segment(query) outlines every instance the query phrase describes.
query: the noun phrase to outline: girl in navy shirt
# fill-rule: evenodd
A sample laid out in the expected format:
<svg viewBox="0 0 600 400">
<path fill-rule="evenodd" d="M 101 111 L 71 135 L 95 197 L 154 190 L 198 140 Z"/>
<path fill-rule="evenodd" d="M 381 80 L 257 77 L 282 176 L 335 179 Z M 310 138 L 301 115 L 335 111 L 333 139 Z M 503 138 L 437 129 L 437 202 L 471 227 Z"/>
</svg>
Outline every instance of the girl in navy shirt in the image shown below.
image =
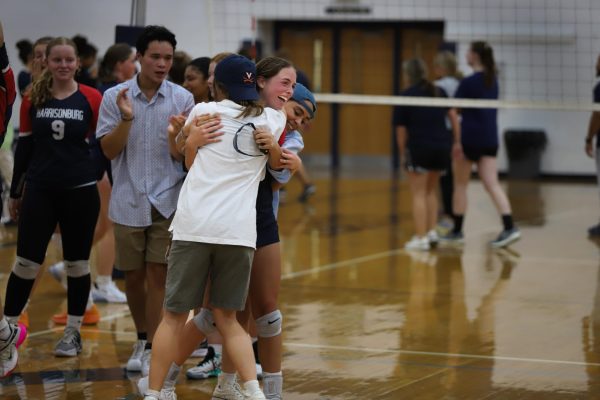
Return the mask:
<svg viewBox="0 0 600 400">
<path fill-rule="evenodd" d="M 4 313 L 11 320 L 17 320 L 28 299 L 35 279 L 44 260 L 49 241 L 58 223 L 61 230 L 68 285 L 68 318 L 64 334 L 55 347 L 55 356 L 75 356 L 81 352 L 81 340 L 79 332 L 90 289 L 89 256 L 99 208 L 99 199 L 96 184 L 94 164 L 90 153 L 88 141 L 95 131 L 101 96 L 96 89 L 77 83 L 74 79 L 79 63 L 75 44 L 68 38 L 56 38 L 49 42 L 46 51 L 47 70 L 34 83 L 30 94 L 23 99 L 19 139 L 16 151 L 10 204 L 11 216 L 18 221 L 17 257 L 8 282 Z"/>
<path fill-rule="evenodd" d="M 473 164 L 477 165 L 479 176 L 498 211 L 502 215 L 503 230 L 496 239 L 490 243 L 492 247 L 504 247 L 520 238 L 520 232 L 513 224 L 511 208 L 508 198 L 499 184 L 496 158 L 498 147 L 497 109 L 466 108 L 462 110 L 462 116 L 460 140 L 456 140 L 453 147 L 454 194 L 453 198 L 454 224 L 453 230 L 440 240 L 447 243 L 462 244 L 464 240 L 462 229 L 464 215 L 466 211 L 467 202 L 466 193 Z M 455 98 L 496 100 L 499 92 L 493 50 L 487 42 L 473 42 L 466 58 L 474 73 L 460 82 Z"/>
<path fill-rule="evenodd" d="M 400 154 L 404 156 L 412 198 L 412 208 L 415 227 L 415 235 L 404 247 L 409 250 L 429 250 L 431 244 L 437 243 L 438 237 L 435 230 L 438 212 L 438 202 L 436 190 L 440 175 L 449 163 L 451 146 L 451 137 L 446 126 L 446 117 L 450 119 L 454 134 L 458 138 L 458 120 L 455 110 L 439 107 L 409 106 L 395 107 L 394 114 L 394 122 Z M 435 86 L 430 82 L 426 80 L 427 72 L 424 62 L 418 58 L 406 61 L 403 65 L 403 73 L 411 86 L 401 94 L 405 96 L 428 97 L 446 97 L 444 90 Z"/>
</svg>

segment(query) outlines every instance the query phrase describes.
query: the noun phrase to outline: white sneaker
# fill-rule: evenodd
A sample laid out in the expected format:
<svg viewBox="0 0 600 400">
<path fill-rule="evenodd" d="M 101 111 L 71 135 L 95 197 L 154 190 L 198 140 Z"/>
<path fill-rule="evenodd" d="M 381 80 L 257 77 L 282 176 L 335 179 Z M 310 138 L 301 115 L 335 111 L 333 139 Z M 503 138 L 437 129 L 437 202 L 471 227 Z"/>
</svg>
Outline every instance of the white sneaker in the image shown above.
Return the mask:
<svg viewBox="0 0 600 400">
<path fill-rule="evenodd" d="M 427 237 L 428 236 L 423 237 L 413 236 L 411 240 L 406 243 L 405 244 L 404 248 L 407 250 L 416 250 L 425 251 L 430 250 L 430 243 Z"/>
<path fill-rule="evenodd" d="M 63 261 L 54 264 L 48 267 L 48 271 L 56 281 L 60 283 L 63 287 L 65 289 L 67 289 L 67 277 L 65 269 L 65 265 Z"/>
<path fill-rule="evenodd" d="M 127 363 L 126 370 L 133 372 L 138 372 L 142 371 L 142 359 L 146 342 L 145 340 L 137 340 L 133 347 L 133 351 Z"/>
<path fill-rule="evenodd" d="M 236 381 L 232 384 L 224 384 L 218 383 L 213 392 L 212 400 L 244 400 L 249 399 L 242 391 Z"/>
<path fill-rule="evenodd" d="M 175 392 L 175 386 L 170 388 L 164 388 L 160 391 L 159 400 L 177 400 L 177 396 Z M 145 376 L 140 378 L 137 384 L 138 390 L 141 395 L 145 397 L 149 387 L 149 377 Z"/>
<path fill-rule="evenodd" d="M 243 391 L 244 399 L 249 400 L 266 400 L 266 398 L 263 392 L 260 389 L 252 393 L 246 392 L 248 391 Z"/>
<path fill-rule="evenodd" d="M 432 245 L 437 245 L 439 241 L 439 235 L 438 233 L 434 228 L 427 233 L 427 238 L 431 246 Z"/>
<path fill-rule="evenodd" d="M 99 285 L 95 283 L 92 285 L 91 292 L 94 302 L 121 303 L 126 303 L 127 299 L 126 295 L 117 287 L 113 280 L 109 284 L 103 285 Z"/>
<path fill-rule="evenodd" d="M 5 341 L 3 341 L 0 350 L 0 378 L 8 376 L 16 368 L 18 360 L 18 348 L 24 341 L 27 335 L 27 330 L 25 326 L 19 323 L 18 325 L 12 325 L 11 328 L 10 337 Z"/>
<path fill-rule="evenodd" d="M 151 359 L 151 349 L 144 349 L 141 361 L 142 362 L 142 366 L 141 370 L 142 376 L 148 376 L 149 374 Z"/>
</svg>

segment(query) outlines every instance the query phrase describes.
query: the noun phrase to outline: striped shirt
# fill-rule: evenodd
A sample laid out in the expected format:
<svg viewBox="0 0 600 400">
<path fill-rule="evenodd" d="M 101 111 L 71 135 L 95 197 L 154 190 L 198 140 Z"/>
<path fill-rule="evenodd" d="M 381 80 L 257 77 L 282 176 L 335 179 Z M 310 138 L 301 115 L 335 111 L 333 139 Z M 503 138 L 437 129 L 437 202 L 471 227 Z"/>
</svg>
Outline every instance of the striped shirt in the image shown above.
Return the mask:
<svg viewBox="0 0 600 400">
<path fill-rule="evenodd" d="M 169 152 L 167 130 L 169 117 L 183 112 L 186 116 L 194 106 L 193 97 L 190 92 L 177 85 L 164 80 L 154 97 L 149 101 L 138 86 L 137 77 L 106 90 L 102 101 L 96 136 L 100 138 L 114 130 L 121 120 L 121 115 L 116 102 L 117 93 L 125 87 L 129 88 L 127 95 L 131 99 L 135 118 L 132 123 L 126 147 L 112 162 L 113 186 L 109 209 L 109 218 L 118 224 L 135 227 L 151 226 L 151 213 L 152 207 L 156 208 L 165 218 L 169 218 L 175 210 L 180 189 L 185 176 L 181 163 L 173 160 Z"/>
</svg>

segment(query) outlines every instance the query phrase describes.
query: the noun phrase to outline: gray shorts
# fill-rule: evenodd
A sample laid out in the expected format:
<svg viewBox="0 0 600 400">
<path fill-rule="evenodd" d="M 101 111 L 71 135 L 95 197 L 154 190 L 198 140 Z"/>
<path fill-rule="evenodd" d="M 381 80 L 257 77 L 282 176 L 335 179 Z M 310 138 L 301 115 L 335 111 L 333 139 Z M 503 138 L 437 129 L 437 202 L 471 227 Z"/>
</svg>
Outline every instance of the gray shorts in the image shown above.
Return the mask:
<svg viewBox="0 0 600 400">
<path fill-rule="evenodd" d="M 166 254 L 170 241 L 171 236 L 168 230 L 170 226 L 173 216 L 166 218 L 161 215 L 155 208 L 152 208 L 152 224 L 147 227 L 131 227 L 114 223 L 115 249 L 115 268 L 122 271 L 131 271 L 144 268 L 147 263 L 166 264 Z"/>
<path fill-rule="evenodd" d="M 168 256 L 168 269 L 167 273 L 164 306 L 166 310 L 176 313 L 185 313 L 202 305 L 207 282 L 210 278 L 209 306 L 230 310 L 244 310 L 248 291 L 251 267 L 255 249 L 249 247 L 192 242 L 188 241 L 173 241 Z"/>
</svg>

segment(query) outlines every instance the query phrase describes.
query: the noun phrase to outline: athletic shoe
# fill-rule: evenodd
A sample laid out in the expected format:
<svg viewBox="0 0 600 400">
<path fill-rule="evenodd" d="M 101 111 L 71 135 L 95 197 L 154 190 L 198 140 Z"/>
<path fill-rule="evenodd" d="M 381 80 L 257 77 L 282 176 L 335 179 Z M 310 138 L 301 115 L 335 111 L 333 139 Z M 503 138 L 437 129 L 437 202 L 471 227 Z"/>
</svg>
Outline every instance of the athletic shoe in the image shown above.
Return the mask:
<svg viewBox="0 0 600 400">
<path fill-rule="evenodd" d="M 244 399 L 249 400 L 266 400 L 266 398 L 263 392 L 259 389 L 258 390 L 252 393 L 248 392 L 249 391 L 243 390 L 242 392 L 244 396 Z"/>
<path fill-rule="evenodd" d="M 0 350 L 0 378 L 10 375 L 17 366 L 18 358 L 18 352 L 17 350 L 27 337 L 27 328 L 23 325 L 19 323 L 18 325 L 11 325 L 11 333 L 8 340 L 0 342 L 3 347 Z"/>
<path fill-rule="evenodd" d="M 142 376 L 148 376 L 149 374 L 150 367 L 151 361 L 151 349 L 144 349 L 141 361 L 142 366 L 141 371 Z"/>
<path fill-rule="evenodd" d="M 86 310 L 83 316 L 82 325 L 96 325 L 100 320 L 100 314 L 98 308 L 94 303 L 90 309 Z M 51 319 L 55 323 L 59 325 L 66 325 L 67 321 L 67 316 L 68 318 L 67 312 L 63 312 L 65 313 L 57 314 L 53 315 Z"/>
<path fill-rule="evenodd" d="M 224 384 L 218 383 L 213 392 L 212 400 L 246 400 L 249 398 L 245 396 L 237 382 L 232 382 L 234 383 Z"/>
<path fill-rule="evenodd" d="M 252 342 L 253 351 L 255 359 L 256 369 L 257 375 L 257 379 L 262 379 L 262 368 L 259 357 L 258 348 L 258 340 Z"/>
<path fill-rule="evenodd" d="M 588 230 L 588 235 L 591 237 L 599 237 L 600 235 L 600 224 L 592 226 Z"/>
<path fill-rule="evenodd" d="M 434 228 L 427 233 L 427 238 L 429 242 L 429 244 L 434 246 L 438 244 L 439 240 L 439 235 L 438 233 Z"/>
<path fill-rule="evenodd" d="M 64 289 L 67 289 L 67 277 L 65 269 L 65 265 L 63 261 L 54 264 L 49 267 L 48 266 L 48 271 L 54 279 L 62 285 Z"/>
<path fill-rule="evenodd" d="M 464 236 L 462 232 L 454 232 L 452 231 L 447 234 L 439 237 L 439 244 L 447 246 L 460 246 L 464 244 Z"/>
<path fill-rule="evenodd" d="M 78 330 L 69 326 L 65 328 L 63 337 L 59 340 L 55 347 L 54 355 L 61 357 L 72 357 L 76 356 L 80 353 L 82 349 L 81 338 L 80 334 Z"/>
<path fill-rule="evenodd" d="M 453 221 L 451 219 L 447 218 L 442 218 L 438 223 L 435 228 L 439 236 L 440 235 L 446 235 L 453 229 L 454 225 Z"/>
<path fill-rule="evenodd" d="M 94 302 L 119 303 L 126 303 L 127 299 L 126 295 L 117 287 L 113 281 L 110 281 L 110 283 L 101 286 L 96 283 L 93 284 L 91 290 L 92 297 Z"/>
<path fill-rule="evenodd" d="M 203 358 L 207 355 L 208 351 L 208 342 L 205 338 L 200 344 L 197 349 L 196 348 L 190 356 L 192 358 L 196 358 L 203 357 Z"/>
<path fill-rule="evenodd" d="M 132 372 L 140 372 L 142 369 L 142 359 L 146 342 L 146 340 L 137 340 L 133 347 L 133 351 L 127 363 L 126 370 Z"/>
<path fill-rule="evenodd" d="M 309 185 L 305 185 L 303 190 L 301 194 L 298 199 L 299 201 L 303 203 L 305 202 L 312 196 L 316 193 L 316 187 L 312 184 L 307 184 Z"/>
<path fill-rule="evenodd" d="M 164 388 L 160 391 L 159 400 L 177 400 L 177 396 L 175 392 L 175 387 L 168 388 Z M 146 394 L 149 388 L 149 377 L 146 376 L 139 379 L 137 386 L 139 392 L 142 396 L 146 396 Z"/>
<path fill-rule="evenodd" d="M 427 236 L 423 237 L 413 236 L 411 240 L 405 243 L 404 248 L 407 250 L 416 250 L 425 251 L 430 250 L 430 241 L 429 241 Z"/>
<path fill-rule="evenodd" d="M 499 248 L 507 246 L 514 242 L 515 242 L 521 238 L 521 232 L 516 228 L 511 228 L 513 229 L 504 230 L 499 234 L 497 238 L 490 243 L 491 246 L 495 248 Z"/>
<path fill-rule="evenodd" d="M 186 371 L 186 376 L 190 379 L 197 380 L 201 379 L 205 379 L 213 377 L 218 377 L 221 372 L 221 354 L 216 354 L 213 347 L 209 345 L 205 358 L 194 367 L 191 368 Z"/>
</svg>

